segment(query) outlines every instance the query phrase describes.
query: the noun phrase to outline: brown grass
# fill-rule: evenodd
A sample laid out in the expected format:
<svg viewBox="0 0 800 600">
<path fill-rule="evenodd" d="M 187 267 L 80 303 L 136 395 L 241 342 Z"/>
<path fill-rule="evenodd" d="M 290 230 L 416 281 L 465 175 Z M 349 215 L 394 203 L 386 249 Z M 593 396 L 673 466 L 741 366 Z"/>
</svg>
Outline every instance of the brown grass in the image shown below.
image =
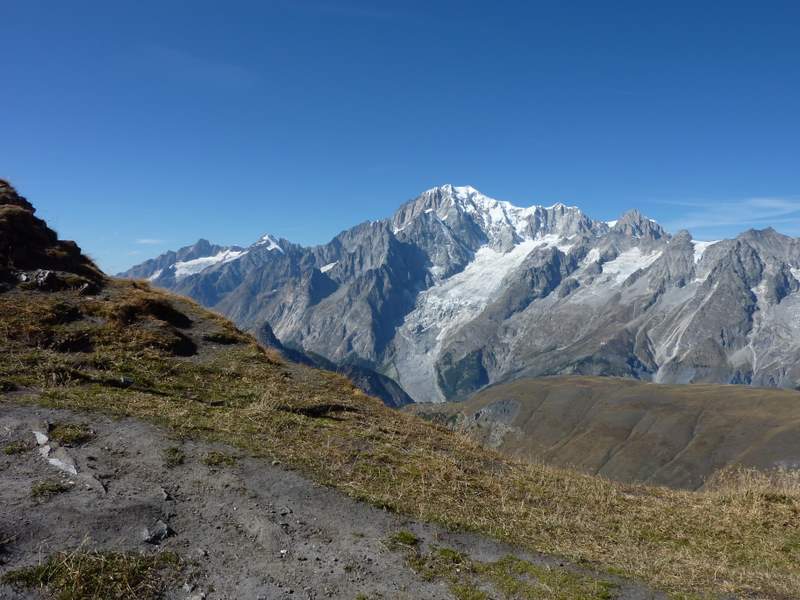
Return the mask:
<svg viewBox="0 0 800 600">
<path fill-rule="evenodd" d="M 351 496 L 423 520 L 437 522 L 452 528 L 479 532 L 533 550 L 567 558 L 576 563 L 647 582 L 676 596 L 728 594 L 766 598 L 792 598 L 800 587 L 800 489 L 788 474 L 726 473 L 708 492 L 696 493 L 637 485 L 624 485 L 558 468 L 515 462 L 443 428 L 386 408 L 335 374 L 284 365 L 251 341 L 225 346 L 203 344 L 201 338 L 210 328 L 221 330 L 232 326 L 184 299 L 175 299 L 137 284 L 114 284 L 109 289 L 109 299 L 88 303 L 66 294 L 30 297 L 12 294 L 0 295 L 0 379 L 37 389 L 27 401 L 58 407 L 134 416 L 171 428 L 176 434 L 228 443 L 251 454 L 275 459 Z M 148 314 L 125 326 L 110 317 L 118 304 L 139 294 L 155 296 L 187 315 L 194 325 L 184 332 L 198 344 L 198 355 L 183 359 L 141 337 L 157 318 Z M 48 313 L 55 300 L 77 303 L 85 316 L 80 322 L 95 336 L 95 351 L 87 357 L 24 345 L 13 333 L 17 327 L 42 327 L 38 314 Z M 107 384 L 127 376 L 136 383 L 125 389 Z M 73 373 L 55 383 L 52 374 Z"/>
</svg>

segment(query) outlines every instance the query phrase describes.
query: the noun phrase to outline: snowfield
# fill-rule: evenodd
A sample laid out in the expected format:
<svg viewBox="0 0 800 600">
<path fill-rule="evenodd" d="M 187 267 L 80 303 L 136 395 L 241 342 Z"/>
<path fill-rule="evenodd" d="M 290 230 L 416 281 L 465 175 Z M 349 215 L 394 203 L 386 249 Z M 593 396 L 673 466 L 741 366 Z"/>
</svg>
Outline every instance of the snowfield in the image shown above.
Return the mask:
<svg viewBox="0 0 800 600">
<path fill-rule="evenodd" d="M 246 251 L 225 250 L 213 256 L 200 258 L 188 261 L 178 262 L 174 263 L 175 277 L 178 280 L 201 272 L 210 267 L 220 264 L 231 262 L 238 259 L 248 252 Z"/>
<path fill-rule="evenodd" d="M 635 247 L 620 254 L 613 260 L 602 264 L 603 273 L 611 275 L 613 280 L 617 283 L 622 283 L 632 274 L 641 269 L 646 269 L 661 256 L 662 252 L 658 251 L 652 252 L 644 255 L 639 247 Z"/>
</svg>

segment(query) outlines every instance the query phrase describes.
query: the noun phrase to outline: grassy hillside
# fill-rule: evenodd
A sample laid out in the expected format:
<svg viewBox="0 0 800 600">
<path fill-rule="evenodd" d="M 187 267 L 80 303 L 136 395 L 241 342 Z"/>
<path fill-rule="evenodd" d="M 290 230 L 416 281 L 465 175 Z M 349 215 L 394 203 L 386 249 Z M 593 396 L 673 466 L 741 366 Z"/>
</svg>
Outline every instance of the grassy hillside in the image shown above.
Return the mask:
<svg viewBox="0 0 800 600">
<path fill-rule="evenodd" d="M 743 465 L 764 470 L 800 466 L 800 392 L 727 385 L 659 385 L 620 379 L 596 377 L 551 377 L 520 380 L 487 388 L 466 402 L 440 405 L 419 405 L 411 408 L 416 412 L 436 416 L 479 441 L 520 459 L 574 467 L 584 471 L 627 482 L 639 481 L 695 489 L 703 486 L 713 474 L 731 465 Z"/>
<path fill-rule="evenodd" d="M 227 322 L 187 300 L 156 291 L 139 282 L 110 281 L 98 294 L 89 297 L 71 289 L 47 292 L 14 288 L 0 295 L 0 386 L 6 393 L 0 402 L 26 402 L 137 417 L 166 427 L 181 435 L 224 441 L 254 455 L 284 462 L 319 482 L 355 497 L 417 518 L 482 533 L 532 549 L 647 582 L 682 598 L 731 593 L 747 597 L 790 598 L 800 589 L 800 487 L 790 477 L 739 476 L 701 493 L 620 484 L 558 468 L 516 462 L 437 425 L 387 408 L 360 392 L 341 376 L 284 363 Z"/>
</svg>

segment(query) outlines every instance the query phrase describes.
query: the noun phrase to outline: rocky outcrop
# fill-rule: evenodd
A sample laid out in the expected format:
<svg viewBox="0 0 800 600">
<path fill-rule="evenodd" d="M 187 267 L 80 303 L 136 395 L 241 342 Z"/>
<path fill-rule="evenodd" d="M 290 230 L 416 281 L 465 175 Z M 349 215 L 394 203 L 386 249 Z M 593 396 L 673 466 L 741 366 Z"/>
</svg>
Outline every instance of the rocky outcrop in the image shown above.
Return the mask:
<svg viewBox="0 0 800 600">
<path fill-rule="evenodd" d="M 369 395 L 380 399 L 385 405 L 397 408 L 413 403 L 413 399 L 391 378 L 359 365 L 349 364 L 339 366 L 319 355 L 311 355 L 297 349 L 285 346 L 275 335 L 268 323 L 264 323 L 255 334 L 261 344 L 278 352 L 285 358 L 293 362 L 340 373 L 352 381 L 354 385 Z"/>
<path fill-rule="evenodd" d="M 91 260 L 84 256 L 75 242 L 59 240 L 57 234 L 42 220 L 35 216 L 35 208 L 5 180 L 0 180 L 0 279 L 6 286 L 20 283 L 45 289 L 81 286 L 88 284 L 97 285 L 106 278 Z"/>
</svg>

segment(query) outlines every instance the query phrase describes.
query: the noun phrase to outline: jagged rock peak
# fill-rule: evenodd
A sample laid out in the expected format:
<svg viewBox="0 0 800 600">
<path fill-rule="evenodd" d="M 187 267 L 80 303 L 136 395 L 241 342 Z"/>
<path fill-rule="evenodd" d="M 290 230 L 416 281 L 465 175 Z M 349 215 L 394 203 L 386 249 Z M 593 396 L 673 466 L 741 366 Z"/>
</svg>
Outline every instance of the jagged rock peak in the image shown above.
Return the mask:
<svg viewBox="0 0 800 600">
<path fill-rule="evenodd" d="M 679 244 L 689 243 L 693 241 L 693 237 L 689 231 L 683 229 L 676 232 L 673 236 L 671 240 L 672 244 Z"/>
<path fill-rule="evenodd" d="M 270 251 L 276 251 L 284 254 L 284 250 L 281 243 L 286 240 L 277 239 L 269 233 L 265 233 L 257 240 L 254 246 L 259 247 L 263 247 Z"/>
<path fill-rule="evenodd" d="M 447 184 L 426 191 L 400 208 L 391 220 L 395 234 L 402 232 L 413 222 L 422 219 L 436 219 L 452 228 L 465 232 L 479 230 L 486 241 L 493 246 L 508 249 L 517 243 L 548 235 L 569 236 L 590 233 L 598 225 L 581 212 L 579 208 L 558 203 L 550 206 L 533 205 L 528 207 L 522 207 L 486 196 L 472 186 L 455 186 Z"/>
<path fill-rule="evenodd" d="M 637 209 L 633 209 L 623 214 L 613 227 L 612 230 L 637 238 L 645 238 L 657 240 L 667 235 L 665 230 L 656 221 L 645 216 Z"/>
<path fill-rule="evenodd" d="M 756 229 L 752 228 L 740 233 L 737 237 L 737 239 L 749 241 L 760 241 L 758 242 L 768 241 L 791 242 L 793 238 L 780 233 L 772 227 L 768 227 L 763 229 Z"/>
<path fill-rule="evenodd" d="M 211 250 L 212 246 L 211 242 L 204 238 L 199 238 L 197 242 L 192 247 L 199 250 Z"/>
<path fill-rule="evenodd" d="M 35 213 L 35 207 L 23 197 L 19 195 L 13 186 L 6 180 L 0 178 L 0 206 L 6 206 L 11 205 L 20 207 L 33 213 Z"/>
<path fill-rule="evenodd" d="M 484 212 L 497 211 L 508 213 L 521 211 L 530 212 L 537 210 L 551 210 L 559 212 L 580 211 L 577 206 L 568 206 L 562 203 L 556 203 L 550 206 L 532 205 L 528 207 L 517 206 L 507 201 L 498 200 L 487 196 L 472 186 L 455 186 L 450 183 L 424 191 L 413 203 L 417 204 L 421 202 L 427 208 L 439 208 L 442 204 L 455 205 L 463 208 L 479 210 Z"/>
</svg>

